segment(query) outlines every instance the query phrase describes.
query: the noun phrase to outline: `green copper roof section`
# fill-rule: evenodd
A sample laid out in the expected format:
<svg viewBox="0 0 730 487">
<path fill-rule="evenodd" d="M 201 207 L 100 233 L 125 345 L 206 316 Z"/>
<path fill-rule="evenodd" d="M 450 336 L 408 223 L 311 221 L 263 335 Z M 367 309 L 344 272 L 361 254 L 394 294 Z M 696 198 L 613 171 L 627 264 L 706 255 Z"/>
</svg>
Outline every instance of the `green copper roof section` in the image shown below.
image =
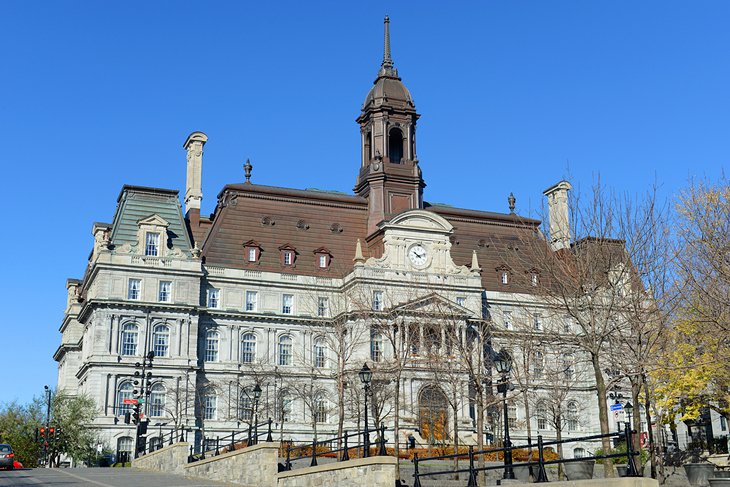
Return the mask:
<svg viewBox="0 0 730 487">
<path fill-rule="evenodd" d="M 177 190 L 172 190 L 124 185 L 118 199 L 116 212 L 113 222 L 111 238 L 112 244 L 117 248 L 125 244 L 136 245 L 139 226 L 138 221 L 156 214 L 168 222 L 168 238 L 174 248 L 182 250 L 188 258 L 191 254 L 191 245 L 187 231 Z"/>
</svg>

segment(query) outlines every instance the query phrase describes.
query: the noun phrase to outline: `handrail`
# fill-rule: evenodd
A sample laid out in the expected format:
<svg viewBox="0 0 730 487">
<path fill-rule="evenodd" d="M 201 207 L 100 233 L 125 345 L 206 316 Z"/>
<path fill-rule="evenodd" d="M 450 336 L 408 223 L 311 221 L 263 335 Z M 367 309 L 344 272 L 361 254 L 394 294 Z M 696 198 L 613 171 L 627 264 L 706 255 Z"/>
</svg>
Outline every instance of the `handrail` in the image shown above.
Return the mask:
<svg viewBox="0 0 730 487">
<path fill-rule="evenodd" d="M 144 455 L 160 449 L 165 446 L 169 446 L 176 442 L 185 442 L 185 432 L 184 428 L 173 427 L 171 430 L 164 434 L 156 435 L 155 436 L 149 435 L 149 440 L 145 442 L 144 448 L 140 451 L 140 455 Z M 151 439 L 159 439 L 159 441 L 153 443 Z M 179 430 L 180 436 L 176 436 Z"/>
<path fill-rule="evenodd" d="M 227 451 L 235 451 L 235 444 L 245 443 L 246 447 L 258 444 L 260 437 L 266 436 L 265 442 L 273 442 L 272 429 L 273 419 L 269 418 L 265 421 L 260 423 L 250 424 L 246 430 L 232 431 L 231 434 L 220 437 L 210 438 L 203 438 L 200 453 L 194 453 L 194 449 L 192 445 L 190 447 L 190 453 L 188 456 L 188 463 L 205 459 L 207 454 L 211 451 L 213 456 L 217 456 L 221 454 L 222 449 L 224 454 Z M 215 447 L 208 447 L 209 443 L 214 443 Z M 237 436 L 242 439 L 237 441 Z"/>
<path fill-rule="evenodd" d="M 468 487 L 477 487 L 476 472 L 483 471 L 504 469 L 506 474 L 507 470 L 517 466 L 529 467 L 538 466 L 538 471 L 536 481 L 540 483 L 548 481 L 545 465 L 568 463 L 580 461 L 622 457 L 627 456 L 627 477 L 639 477 L 634 457 L 640 454 L 633 449 L 633 435 L 637 432 L 626 425 L 625 430 L 606 434 L 589 435 L 582 437 L 544 442 L 542 435 L 538 435 L 538 460 L 528 462 L 517 462 L 507 465 L 498 465 L 479 467 L 474 467 L 474 456 L 487 453 L 504 452 L 525 448 L 533 448 L 532 444 L 528 443 L 528 445 L 492 448 L 479 451 L 474 451 L 473 445 L 468 448 L 469 468 L 424 472 L 419 472 L 419 463 L 424 461 L 456 458 L 463 457 L 464 453 L 459 453 L 420 458 L 415 453 L 413 458 L 414 468 L 414 482 L 413 487 L 421 487 L 420 478 L 423 477 L 457 473 L 469 473 Z M 578 458 L 549 460 L 544 460 L 544 450 L 545 446 L 609 438 L 613 437 L 625 439 L 627 447 L 626 453 L 609 453 Z"/>
<path fill-rule="evenodd" d="M 292 462 L 296 460 L 307 458 L 311 458 L 310 466 L 315 466 L 318 464 L 317 459 L 318 454 L 316 449 L 318 445 L 329 444 L 342 440 L 342 447 L 336 448 L 329 447 L 327 451 L 320 454 L 329 454 L 343 452 L 338 457 L 338 462 L 350 460 L 349 451 L 353 449 L 362 450 L 364 457 L 370 457 L 370 448 L 365 449 L 364 444 L 370 444 L 368 437 L 368 442 L 365 442 L 365 435 L 371 432 L 359 431 L 351 433 L 345 430 L 343 435 L 318 441 L 314 438 L 311 443 L 296 446 L 292 446 L 290 441 L 286 449 L 286 458 L 284 468 L 287 471 L 292 469 Z M 383 422 L 375 431 L 380 433 L 378 441 L 371 446 L 378 448 L 376 456 L 387 456 L 385 432 L 387 431 Z M 311 453 L 293 457 L 291 455 L 292 451 L 309 449 L 311 447 Z M 348 438 L 358 438 L 356 445 L 352 446 L 348 446 Z M 362 435 L 363 441 L 359 442 Z"/>
</svg>

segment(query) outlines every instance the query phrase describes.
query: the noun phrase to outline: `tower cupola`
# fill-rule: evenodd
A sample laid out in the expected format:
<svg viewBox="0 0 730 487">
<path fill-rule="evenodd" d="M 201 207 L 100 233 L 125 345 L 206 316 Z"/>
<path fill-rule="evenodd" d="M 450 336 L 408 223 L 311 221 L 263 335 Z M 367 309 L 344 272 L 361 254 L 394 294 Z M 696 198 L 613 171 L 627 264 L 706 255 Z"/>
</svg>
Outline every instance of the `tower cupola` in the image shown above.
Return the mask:
<svg viewBox="0 0 730 487">
<path fill-rule="evenodd" d="M 375 231 L 379 222 L 388 219 L 393 215 L 409 209 L 422 208 L 422 193 L 425 186 L 421 174 L 416 153 L 416 123 L 419 117 L 411 94 L 402 82 L 391 56 L 389 19 L 386 15 L 384 22 L 384 44 L 383 59 L 375 81 L 366 98 L 357 121 L 361 130 L 361 166 L 354 191 L 359 195 L 368 198 L 370 210 L 368 228 L 370 232 Z"/>
</svg>

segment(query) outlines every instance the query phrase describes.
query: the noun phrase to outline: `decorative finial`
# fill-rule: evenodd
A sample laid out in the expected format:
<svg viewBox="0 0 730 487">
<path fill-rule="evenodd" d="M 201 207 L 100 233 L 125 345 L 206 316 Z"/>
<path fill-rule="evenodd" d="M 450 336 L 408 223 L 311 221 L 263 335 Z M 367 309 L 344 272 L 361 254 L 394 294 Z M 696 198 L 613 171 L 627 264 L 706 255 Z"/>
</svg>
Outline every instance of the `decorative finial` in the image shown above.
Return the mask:
<svg viewBox="0 0 730 487">
<path fill-rule="evenodd" d="M 511 215 L 515 213 L 515 207 L 516 199 L 513 194 L 512 192 L 511 192 L 508 198 L 508 203 Z"/>
<path fill-rule="evenodd" d="M 389 16 L 386 15 L 384 21 L 384 54 L 383 59 L 382 66 L 388 68 L 393 68 L 393 62 L 391 58 L 390 41 L 389 22 Z"/>
<path fill-rule="evenodd" d="M 356 266 L 360 266 L 364 265 L 365 261 L 365 259 L 363 255 L 361 243 L 360 239 L 358 239 L 356 245 L 355 256 L 353 260 Z"/>
<path fill-rule="evenodd" d="M 481 269 L 479 265 L 476 250 L 473 250 L 472 256 L 471 269 L 472 272 L 477 274 L 481 272 Z"/>
<path fill-rule="evenodd" d="M 244 165 L 246 183 L 250 183 L 251 174 L 252 168 L 253 167 L 251 164 L 249 159 L 247 159 L 245 164 Z"/>
</svg>

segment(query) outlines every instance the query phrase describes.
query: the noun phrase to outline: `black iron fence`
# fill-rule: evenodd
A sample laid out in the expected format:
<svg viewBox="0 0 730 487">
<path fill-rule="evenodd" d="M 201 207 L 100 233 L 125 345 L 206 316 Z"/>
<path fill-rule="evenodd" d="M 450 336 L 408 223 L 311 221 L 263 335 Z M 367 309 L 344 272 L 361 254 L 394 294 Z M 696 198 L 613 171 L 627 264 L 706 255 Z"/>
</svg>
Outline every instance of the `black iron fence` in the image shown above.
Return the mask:
<svg viewBox="0 0 730 487">
<path fill-rule="evenodd" d="M 339 462 L 350 460 L 352 456 L 358 457 L 381 456 L 387 455 L 385 434 L 387 430 L 382 422 L 379 428 L 374 431 L 379 435 L 375 442 L 370 442 L 369 433 L 362 431 L 350 433 L 345 431 L 343 435 L 322 440 L 313 439 L 311 443 L 294 446 L 291 440 L 286 444 L 286 458 L 283 470 L 291 470 L 294 461 L 304 459 L 310 459 L 309 466 L 314 466 L 318 465 L 317 457 L 335 457 Z M 291 455 L 294 451 L 298 455 Z M 351 441 L 353 437 L 355 441 Z"/>
<path fill-rule="evenodd" d="M 145 441 L 144 447 L 139 451 L 139 455 L 144 455 L 160 449 L 165 446 L 169 446 L 177 442 L 182 442 L 186 441 L 186 434 L 184 430 L 175 428 L 163 434 L 160 432 L 157 436 L 146 435 L 150 438 Z"/>
<path fill-rule="evenodd" d="M 272 431 L 272 425 L 273 421 L 270 417 L 268 420 L 260 423 L 252 424 L 245 430 L 233 431 L 228 435 L 211 438 L 203 438 L 200 453 L 195 453 L 192 444 L 190 447 L 190 452 L 188 456 L 188 463 L 202 460 L 210 456 L 217 456 L 228 451 L 232 451 L 236 449 L 236 445 L 251 446 L 258 444 L 261 438 L 265 437 L 265 442 L 273 442 Z"/>
<path fill-rule="evenodd" d="M 502 465 L 492 465 L 481 467 L 475 467 L 475 457 L 492 453 L 504 453 L 518 449 L 535 448 L 532 444 L 525 445 L 485 449 L 480 451 L 474 451 L 473 445 L 469 447 L 468 458 L 468 468 L 423 472 L 419 472 L 419 463 L 426 461 L 455 459 L 463 457 L 464 453 L 459 453 L 419 458 L 415 453 L 413 458 L 414 468 L 414 482 L 413 487 L 421 487 L 420 478 L 430 476 L 448 475 L 458 473 L 469 473 L 467 487 L 478 487 L 477 480 L 477 473 L 481 471 L 496 470 L 505 470 L 504 478 L 514 478 L 511 470 L 515 467 L 538 467 L 534 482 L 549 482 L 545 468 L 546 465 L 561 464 L 582 461 L 627 457 L 627 477 L 641 477 L 637 469 L 634 457 L 640 453 L 633 449 L 633 438 L 636 431 L 631 429 L 627 426 L 624 431 L 544 442 L 541 434 L 538 436 L 536 461 L 506 463 Z M 616 438 L 626 442 L 626 453 L 609 453 L 578 458 L 545 460 L 545 448 L 557 445 L 585 441 L 594 441 L 605 438 Z"/>
</svg>

